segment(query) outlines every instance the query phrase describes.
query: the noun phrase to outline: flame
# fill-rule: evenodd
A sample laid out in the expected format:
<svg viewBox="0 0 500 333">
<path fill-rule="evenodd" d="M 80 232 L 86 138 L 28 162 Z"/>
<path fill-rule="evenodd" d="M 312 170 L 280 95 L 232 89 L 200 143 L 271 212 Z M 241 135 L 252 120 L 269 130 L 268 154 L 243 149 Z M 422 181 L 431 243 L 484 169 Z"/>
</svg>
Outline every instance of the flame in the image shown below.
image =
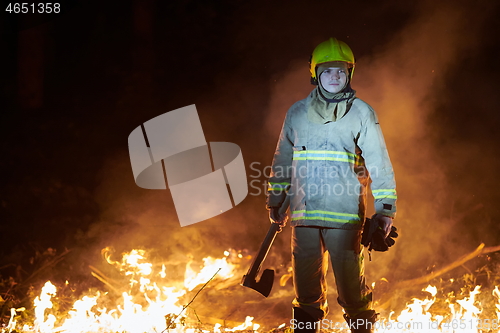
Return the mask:
<svg viewBox="0 0 500 333">
<path fill-rule="evenodd" d="M 496 309 L 495 309 L 497 317 L 497 319 L 500 323 L 500 291 L 498 288 L 498 286 L 495 286 L 495 288 L 492 293 L 493 295 L 497 300 Z"/>
<path fill-rule="evenodd" d="M 255 317 L 247 316 L 244 323 L 231 329 L 225 329 L 225 331 L 229 331 L 232 332 L 237 331 L 250 329 L 254 331 L 257 331 L 260 326 L 259 324 L 253 324 L 252 322 L 254 318 Z"/>
<path fill-rule="evenodd" d="M 194 289 L 198 285 L 208 282 L 216 272 L 220 276 L 225 279 L 229 278 L 233 276 L 233 270 L 235 267 L 235 265 L 228 263 L 226 259 L 227 255 L 224 258 L 216 259 L 209 257 L 203 259 L 204 266 L 198 274 L 191 268 L 192 260 L 188 262 L 186 269 L 185 277 L 184 282 L 185 287 L 190 291 Z"/>
<path fill-rule="evenodd" d="M 238 266 L 234 261 L 243 258 L 242 254 L 234 250 L 225 251 L 222 258 L 205 257 L 199 267 L 191 257 L 185 268 L 184 279 L 173 286 L 172 281 L 168 281 L 168 270 L 166 264 L 156 265 L 149 262 L 148 255 L 145 250 L 134 250 L 123 254 L 121 260 L 112 260 L 112 248 L 105 248 L 102 252 L 108 263 L 118 269 L 128 280 L 123 286 L 113 289 L 114 294 L 100 291 L 86 294 L 74 302 L 67 313 L 58 313 L 58 307 L 52 302 L 57 302 L 57 287 L 48 280 L 42 288 L 39 296 L 34 299 L 34 318 L 29 321 L 24 308 L 11 309 L 9 323 L 0 329 L 1 333 L 19 332 L 54 333 L 115 332 L 146 333 L 192 333 L 252 331 L 257 333 L 261 329 L 261 325 L 253 322 L 254 317 L 248 315 L 244 322 L 231 328 L 223 326 L 223 321 L 217 323 L 208 331 L 190 325 L 185 322 L 189 316 L 194 317 L 187 306 L 182 304 L 189 292 L 215 278 L 226 279 L 233 277 Z M 496 286 L 489 297 L 479 286 L 472 287 L 469 280 L 459 293 L 450 292 L 445 294 L 443 290 L 431 285 L 422 290 L 428 296 L 421 298 L 413 298 L 400 313 L 388 311 L 386 317 L 381 316 L 375 327 L 375 332 L 409 332 L 470 333 L 499 332 L 500 314 L 500 288 Z M 274 329 L 277 332 L 290 331 L 287 322 Z M 339 330 L 335 327 L 328 331 L 345 333 L 347 329 Z M 454 284 L 455 278 L 448 281 Z M 70 285 L 67 280 L 64 285 Z M 479 296 L 484 293 L 480 301 Z"/>
<path fill-rule="evenodd" d="M 43 287 L 40 296 L 35 298 L 34 302 L 35 312 L 35 320 L 34 324 L 35 328 L 35 331 L 43 333 L 52 331 L 55 325 L 56 317 L 52 314 L 45 315 L 46 310 L 52 308 L 53 304 L 51 301 L 52 296 L 55 296 L 56 292 L 56 287 L 48 280 Z"/>
<path fill-rule="evenodd" d="M 477 299 L 477 294 L 479 296 L 481 287 L 477 286 L 467 295 L 462 294 L 455 297 L 453 293 L 448 294 L 444 302 L 448 304 L 448 314 L 443 314 L 440 312 L 433 313 L 432 306 L 436 304 L 438 289 L 434 286 L 430 285 L 422 290 L 429 293 L 431 297 L 423 299 L 413 298 L 411 303 L 393 320 L 394 311 L 391 311 L 387 319 L 383 318 L 377 323 L 375 332 L 379 333 L 388 331 L 418 333 L 416 332 L 467 333 L 479 333 L 485 330 L 489 332 L 497 332 L 500 327 L 500 293 L 498 286 L 491 292 L 496 300 L 496 319 L 482 317 L 483 311 L 483 306 Z"/>
<path fill-rule="evenodd" d="M 9 320 L 8 324 L 5 329 L 7 332 L 11 332 L 15 330 L 17 325 L 17 321 L 16 318 L 17 312 L 23 312 L 27 309 L 23 307 L 17 309 L 15 308 L 11 308 L 10 310 L 11 316 Z"/>
<path fill-rule="evenodd" d="M 107 293 L 97 292 L 92 295 L 86 295 L 75 301 L 66 315 L 58 315 L 54 308 L 53 300 L 57 297 L 57 287 L 49 281 L 45 283 L 39 295 L 34 300 L 34 319 L 32 325 L 25 323 L 22 327 L 18 321 L 19 315 L 24 309 L 11 309 L 11 315 L 8 325 L 0 330 L 3 333 L 10 332 L 63 333 L 103 332 L 158 333 L 173 329 L 177 332 L 183 332 L 190 333 L 192 330 L 185 326 L 183 314 L 187 307 L 179 305 L 181 297 L 201 284 L 208 282 L 216 273 L 218 279 L 226 279 L 233 276 L 236 265 L 228 262 L 227 257 L 233 253 L 226 250 L 224 258 L 216 258 L 208 257 L 203 259 L 203 265 L 197 273 L 193 268 L 193 260 L 187 263 L 183 287 L 166 286 L 167 269 L 164 263 L 156 273 L 153 263 L 148 262 L 147 253 L 143 250 L 134 250 L 123 254 L 121 261 L 116 261 L 111 258 L 113 252 L 111 248 L 106 248 L 101 251 L 107 262 L 115 267 L 125 276 L 129 277 L 128 290 L 120 294 L 114 303 L 119 304 L 108 309 L 106 305 L 112 295 Z M 252 322 L 253 317 L 247 317 L 244 323 L 233 328 L 224 328 L 225 331 L 256 330 L 261 326 Z M 222 325 L 219 323 L 214 326 L 213 331 L 221 331 Z"/>
</svg>

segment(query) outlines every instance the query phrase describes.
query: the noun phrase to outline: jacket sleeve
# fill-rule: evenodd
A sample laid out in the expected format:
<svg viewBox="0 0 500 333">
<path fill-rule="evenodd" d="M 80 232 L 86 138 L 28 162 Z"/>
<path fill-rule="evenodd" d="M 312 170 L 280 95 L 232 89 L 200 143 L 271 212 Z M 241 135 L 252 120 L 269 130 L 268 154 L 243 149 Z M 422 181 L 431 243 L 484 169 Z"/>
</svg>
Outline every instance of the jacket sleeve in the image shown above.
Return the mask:
<svg viewBox="0 0 500 333">
<path fill-rule="evenodd" d="M 282 127 L 272 163 L 270 177 L 268 181 L 267 196 L 267 207 L 280 207 L 285 200 L 287 192 L 290 187 L 291 183 L 292 169 L 293 149 L 292 133 L 289 114 L 291 113 L 288 112 Z"/>
<path fill-rule="evenodd" d="M 365 165 L 371 178 L 371 190 L 375 200 L 375 209 L 376 213 L 395 218 L 396 212 L 396 202 L 397 198 L 395 178 L 392 166 L 383 136 L 377 117 L 374 111 L 370 108 L 369 113 L 362 127 L 358 142 L 359 147 L 362 151 L 362 155 L 365 161 Z"/>
</svg>

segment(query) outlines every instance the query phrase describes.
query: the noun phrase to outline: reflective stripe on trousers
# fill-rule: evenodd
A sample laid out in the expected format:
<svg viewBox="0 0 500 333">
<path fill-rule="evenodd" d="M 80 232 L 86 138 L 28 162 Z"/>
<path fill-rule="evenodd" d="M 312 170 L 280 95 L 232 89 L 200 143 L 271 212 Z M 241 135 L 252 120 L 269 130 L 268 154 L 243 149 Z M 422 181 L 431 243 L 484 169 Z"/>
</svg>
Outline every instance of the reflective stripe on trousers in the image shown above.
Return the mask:
<svg viewBox="0 0 500 333">
<path fill-rule="evenodd" d="M 353 316 L 363 311 L 371 309 L 372 292 L 365 282 L 363 257 L 360 244 L 361 230 L 350 230 L 300 226 L 292 228 L 292 260 L 296 298 L 292 304 L 301 308 L 317 320 L 323 319 L 328 314 L 326 275 L 328 264 L 328 254 L 329 252 L 338 292 L 338 301 L 348 315 Z"/>
</svg>

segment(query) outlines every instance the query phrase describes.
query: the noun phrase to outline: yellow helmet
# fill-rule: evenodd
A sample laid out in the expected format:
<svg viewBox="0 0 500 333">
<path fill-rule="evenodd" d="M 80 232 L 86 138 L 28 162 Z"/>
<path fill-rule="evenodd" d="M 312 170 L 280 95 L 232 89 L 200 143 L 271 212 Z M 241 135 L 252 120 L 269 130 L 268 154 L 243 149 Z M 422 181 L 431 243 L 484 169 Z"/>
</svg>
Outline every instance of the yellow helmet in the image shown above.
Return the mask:
<svg viewBox="0 0 500 333">
<path fill-rule="evenodd" d="M 336 61 L 346 62 L 348 66 L 350 74 L 350 79 L 352 79 L 355 63 L 353 52 L 347 44 L 334 38 L 330 38 L 330 39 L 326 41 L 319 44 L 314 50 L 311 56 L 310 65 L 311 81 L 313 84 L 317 84 L 316 69 L 319 64 Z"/>
</svg>

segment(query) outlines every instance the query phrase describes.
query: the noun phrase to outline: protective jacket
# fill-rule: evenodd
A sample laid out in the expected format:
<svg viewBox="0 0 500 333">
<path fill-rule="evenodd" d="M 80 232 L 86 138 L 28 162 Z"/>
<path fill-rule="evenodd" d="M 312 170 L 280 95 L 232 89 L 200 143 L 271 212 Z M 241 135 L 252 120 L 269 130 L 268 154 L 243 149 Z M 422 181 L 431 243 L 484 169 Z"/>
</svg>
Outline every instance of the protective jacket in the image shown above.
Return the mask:
<svg viewBox="0 0 500 333">
<path fill-rule="evenodd" d="M 355 98 L 348 111 L 338 119 L 324 123 L 310 121 L 307 114 L 308 107 L 312 99 L 314 90 L 307 98 L 297 102 L 288 110 L 280 135 L 273 161 L 271 175 L 268 185 L 267 206 L 272 207 L 280 206 L 288 193 L 290 196 L 291 226 L 314 226 L 347 229 L 361 229 L 365 218 L 366 202 L 366 190 L 370 179 L 372 193 L 375 199 L 375 212 L 394 218 L 396 211 L 396 190 L 393 170 L 376 114 L 370 106 L 359 98 Z"/>
</svg>

